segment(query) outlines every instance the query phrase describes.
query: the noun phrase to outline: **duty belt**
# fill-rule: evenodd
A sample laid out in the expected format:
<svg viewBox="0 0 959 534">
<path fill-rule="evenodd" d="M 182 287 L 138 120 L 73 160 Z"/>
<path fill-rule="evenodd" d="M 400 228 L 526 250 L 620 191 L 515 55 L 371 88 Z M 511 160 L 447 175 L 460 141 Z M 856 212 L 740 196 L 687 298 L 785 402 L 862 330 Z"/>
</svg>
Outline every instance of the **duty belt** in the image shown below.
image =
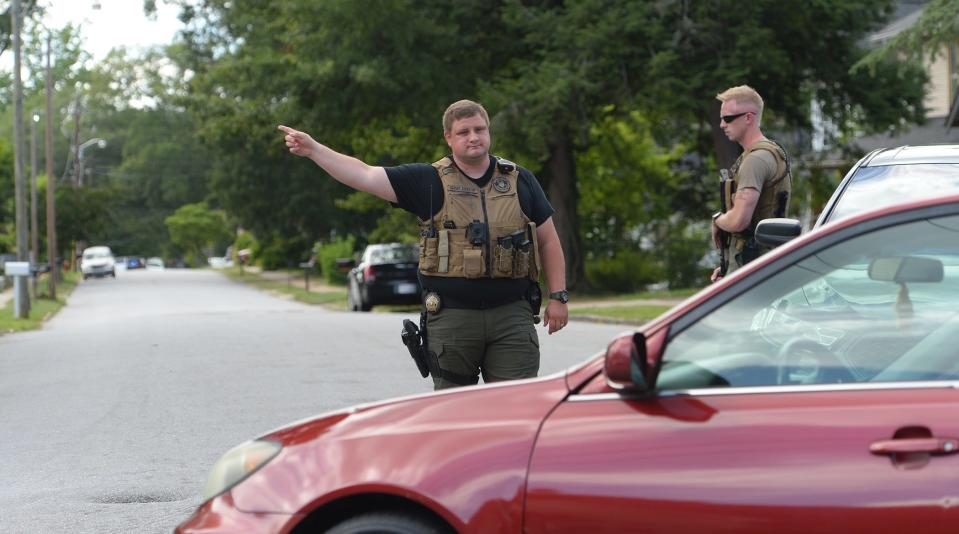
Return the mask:
<svg viewBox="0 0 959 534">
<path fill-rule="evenodd" d="M 465 300 L 447 296 L 431 290 L 426 290 L 423 294 L 423 299 L 427 298 L 430 294 L 439 295 L 440 303 L 439 308 L 485 310 L 494 308 L 522 300 L 524 300 L 524 295 L 519 295 L 506 298 L 489 300 L 485 299 L 472 300 L 472 299 Z M 426 304 L 424 299 L 424 305 Z"/>
</svg>

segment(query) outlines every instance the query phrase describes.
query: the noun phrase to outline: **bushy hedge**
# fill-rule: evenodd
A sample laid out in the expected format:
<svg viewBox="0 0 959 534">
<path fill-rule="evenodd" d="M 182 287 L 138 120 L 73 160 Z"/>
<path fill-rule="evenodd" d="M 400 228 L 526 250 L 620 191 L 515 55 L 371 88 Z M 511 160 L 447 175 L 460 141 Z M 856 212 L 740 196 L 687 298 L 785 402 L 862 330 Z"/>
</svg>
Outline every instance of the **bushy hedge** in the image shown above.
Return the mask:
<svg viewBox="0 0 959 534">
<path fill-rule="evenodd" d="M 635 249 L 623 248 L 615 251 L 611 254 L 601 256 L 587 260 L 585 265 L 586 277 L 592 287 L 600 291 L 619 292 L 630 292 L 641 291 L 649 284 L 663 280 L 664 273 L 659 261 L 651 252 Z"/>
<path fill-rule="evenodd" d="M 351 235 L 344 238 L 338 238 L 323 244 L 317 243 L 315 247 L 317 261 L 320 267 L 321 272 L 328 283 L 340 285 L 345 285 L 347 280 L 347 273 L 340 271 L 337 267 L 336 260 L 342 258 L 352 258 L 356 239 Z"/>
</svg>

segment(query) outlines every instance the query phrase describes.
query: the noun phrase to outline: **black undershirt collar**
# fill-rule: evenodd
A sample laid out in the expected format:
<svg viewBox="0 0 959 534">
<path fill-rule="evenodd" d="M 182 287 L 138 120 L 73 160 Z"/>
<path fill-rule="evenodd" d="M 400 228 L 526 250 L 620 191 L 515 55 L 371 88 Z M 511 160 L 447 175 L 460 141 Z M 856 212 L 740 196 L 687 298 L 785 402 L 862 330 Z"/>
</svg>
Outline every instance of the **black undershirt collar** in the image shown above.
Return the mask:
<svg viewBox="0 0 959 534">
<path fill-rule="evenodd" d="M 448 156 L 454 167 L 464 176 L 465 176 L 475 183 L 478 187 L 483 188 L 488 184 L 492 177 L 495 169 L 496 161 L 492 155 L 488 156 L 490 161 L 487 169 L 483 175 L 478 178 L 474 178 L 465 173 L 462 169 L 460 169 L 451 155 Z"/>
</svg>

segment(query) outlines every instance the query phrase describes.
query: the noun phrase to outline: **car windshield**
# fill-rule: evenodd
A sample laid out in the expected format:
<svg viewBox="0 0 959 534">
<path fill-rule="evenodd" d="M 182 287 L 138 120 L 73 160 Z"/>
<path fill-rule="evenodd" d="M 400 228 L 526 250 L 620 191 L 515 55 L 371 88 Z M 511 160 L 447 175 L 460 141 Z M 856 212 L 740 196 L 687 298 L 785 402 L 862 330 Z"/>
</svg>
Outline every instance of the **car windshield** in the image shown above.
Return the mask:
<svg viewBox="0 0 959 534">
<path fill-rule="evenodd" d="M 92 259 L 101 258 L 105 258 L 110 256 L 110 252 L 103 250 L 99 250 L 95 251 L 86 252 L 83 256 L 83 258 L 88 260 Z"/>
<path fill-rule="evenodd" d="M 952 216 L 920 221 L 886 228 L 843 241 L 800 260 L 746 291 L 675 337 L 667 348 L 657 386 L 664 389 L 700 387 L 900 381 L 959 378 L 959 365 L 954 348 L 959 342 L 959 315 L 954 304 L 959 298 L 959 217 Z"/>
<path fill-rule="evenodd" d="M 831 211 L 823 222 L 830 222 L 869 210 L 903 202 L 946 195 L 959 192 L 959 164 L 912 164 L 859 168 L 841 194 Z"/>
<path fill-rule="evenodd" d="M 418 245 L 406 245 L 402 246 L 378 248 L 371 251 L 370 258 L 370 263 L 386 263 L 413 262 L 417 261 L 419 254 Z"/>
</svg>

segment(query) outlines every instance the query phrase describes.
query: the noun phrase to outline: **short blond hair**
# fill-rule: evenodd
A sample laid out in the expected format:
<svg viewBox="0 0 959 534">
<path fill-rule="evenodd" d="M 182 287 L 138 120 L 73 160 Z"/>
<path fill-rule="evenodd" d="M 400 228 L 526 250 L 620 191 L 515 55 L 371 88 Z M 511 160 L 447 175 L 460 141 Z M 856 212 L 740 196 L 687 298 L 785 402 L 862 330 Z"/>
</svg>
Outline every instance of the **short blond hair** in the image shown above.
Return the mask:
<svg viewBox="0 0 959 534">
<path fill-rule="evenodd" d="M 732 100 L 741 105 L 746 104 L 756 107 L 757 122 L 762 115 L 764 107 L 764 103 L 762 98 L 756 90 L 747 85 L 740 85 L 728 89 L 716 95 L 716 99 L 724 103 Z"/>
<path fill-rule="evenodd" d="M 482 105 L 473 101 L 464 99 L 453 103 L 445 111 L 443 117 L 443 123 L 444 133 L 451 132 L 452 124 L 457 120 L 478 115 L 483 118 L 488 127 L 490 123 L 488 113 Z"/>
</svg>

